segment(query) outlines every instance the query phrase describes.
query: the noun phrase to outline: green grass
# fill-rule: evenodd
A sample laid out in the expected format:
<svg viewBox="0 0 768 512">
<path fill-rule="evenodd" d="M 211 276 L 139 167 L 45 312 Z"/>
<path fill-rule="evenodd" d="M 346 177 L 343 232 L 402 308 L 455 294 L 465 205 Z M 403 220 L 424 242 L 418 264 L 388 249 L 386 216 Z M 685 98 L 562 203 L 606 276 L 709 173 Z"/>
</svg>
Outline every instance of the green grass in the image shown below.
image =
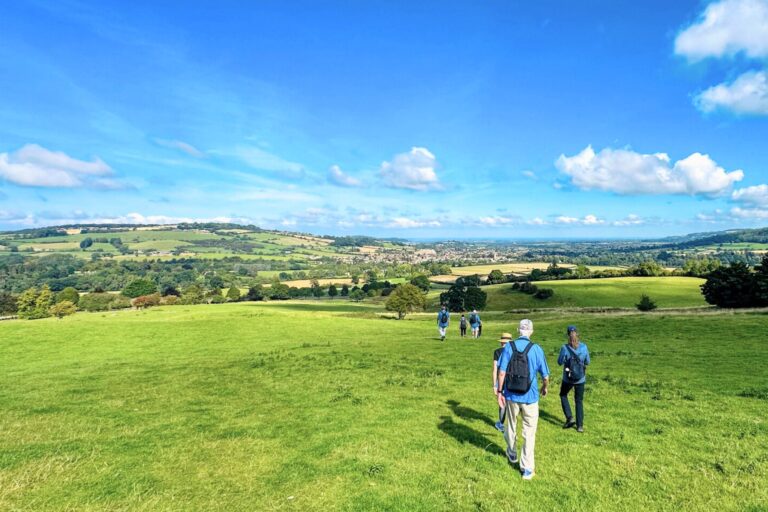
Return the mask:
<svg viewBox="0 0 768 512">
<path fill-rule="evenodd" d="M 512 284 L 495 285 L 482 288 L 488 293 L 488 310 L 502 311 L 520 309 L 567 307 L 611 307 L 634 308 L 643 293 L 649 295 L 660 308 L 707 306 L 699 286 L 704 283 L 703 279 L 684 277 L 628 277 L 621 278 L 550 281 L 534 283 L 541 288 L 552 288 L 555 292 L 553 297 L 546 300 L 539 300 L 518 291 L 512 290 Z"/>
<path fill-rule="evenodd" d="M 355 510 L 576 510 L 593 511 L 678 510 L 758 511 L 768 502 L 768 426 L 765 413 L 768 399 L 768 346 L 764 341 L 768 320 L 765 314 L 645 315 L 533 314 L 536 332 L 552 367 L 566 323 L 578 324 L 593 354 L 586 400 L 586 434 L 563 430 L 557 393 L 543 399 L 537 442 L 537 479 L 523 483 L 502 457 L 503 439 L 492 427 L 495 411 L 488 374 L 495 333 L 513 330 L 519 315 L 486 314 L 483 340 L 460 341 L 453 329 L 445 345 L 437 342 L 433 314 L 412 315 L 405 321 L 390 320 L 374 304 L 324 301 L 172 307 L 98 314 L 80 313 L 64 320 L 0 321 L 0 510 Z M 555 391 L 560 375 L 553 369 Z"/>
</svg>

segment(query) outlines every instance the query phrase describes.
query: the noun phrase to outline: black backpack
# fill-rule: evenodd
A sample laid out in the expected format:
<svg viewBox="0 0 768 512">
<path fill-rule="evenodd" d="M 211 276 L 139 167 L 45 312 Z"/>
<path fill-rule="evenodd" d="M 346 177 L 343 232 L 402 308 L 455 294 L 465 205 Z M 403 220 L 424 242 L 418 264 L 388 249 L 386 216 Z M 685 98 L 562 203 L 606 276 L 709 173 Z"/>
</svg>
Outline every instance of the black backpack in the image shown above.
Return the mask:
<svg viewBox="0 0 768 512">
<path fill-rule="evenodd" d="M 585 367 L 584 363 L 570 345 L 566 345 L 566 347 L 569 351 L 571 355 L 570 356 L 565 367 L 565 371 L 568 381 L 572 383 L 575 383 L 582 379 L 585 375 Z"/>
<path fill-rule="evenodd" d="M 518 351 L 514 341 L 510 341 L 510 345 L 513 353 L 506 370 L 505 385 L 506 391 L 516 394 L 524 394 L 529 391 L 531 384 L 530 373 L 528 363 L 528 353 L 534 344 L 530 340 L 523 351 Z"/>
<path fill-rule="evenodd" d="M 472 314 L 470 317 L 470 323 L 472 324 L 476 324 L 478 319 L 476 314 Z"/>
<path fill-rule="evenodd" d="M 443 311 L 442 313 L 441 311 L 440 322 L 443 323 L 447 323 L 449 318 L 447 312 Z"/>
</svg>

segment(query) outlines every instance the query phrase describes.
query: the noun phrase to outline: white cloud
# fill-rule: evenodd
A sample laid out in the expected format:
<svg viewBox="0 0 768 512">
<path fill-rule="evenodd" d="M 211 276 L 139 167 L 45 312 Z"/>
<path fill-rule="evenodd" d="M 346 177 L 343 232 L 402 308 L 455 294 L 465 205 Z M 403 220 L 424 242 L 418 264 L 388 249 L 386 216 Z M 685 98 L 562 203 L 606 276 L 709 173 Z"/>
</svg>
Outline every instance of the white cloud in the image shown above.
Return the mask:
<svg viewBox="0 0 768 512">
<path fill-rule="evenodd" d="M 530 170 L 526 170 L 522 172 L 523 176 L 525 176 L 527 178 L 535 181 L 539 179 L 538 178 L 536 174 L 532 171 Z"/>
<path fill-rule="evenodd" d="M 578 154 L 570 157 L 562 155 L 556 161 L 557 169 L 570 176 L 574 185 L 584 190 L 597 189 L 628 195 L 651 194 L 680 194 L 714 196 L 724 193 L 736 182 L 741 180 L 744 174 L 742 170 L 727 172 L 707 155 L 695 153 L 672 164 L 669 156 L 663 153 L 643 154 L 624 149 L 615 150 L 607 148 L 597 153 L 589 146 Z"/>
<path fill-rule="evenodd" d="M 768 185 L 764 184 L 753 186 L 735 190 L 731 195 L 732 200 L 752 205 L 768 207 Z"/>
<path fill-rule="evenodd" d="M 547 223 L 547 222 L 539 217 L 536 217 L 526 222 L 528 223 L 526 224 L 535 225 L 539 225 L 539 226 L 548 224 Z"/>
<path fill-rule="evenodd" d="M 220 216 L 209 218 L 183 217 L 160 215 L 147 215 L 135 212 L 122 215 L 89 215 L 79 211 L 67 213 L 46 212 L 31 214 L 18 214 L 13 218 L 5 219 L 0 216 L 0 220 L 4 220 L 10 223 L 28 226 L 43 226 L 84 223 L 93 224 L 151 224 L 172 225 L 187 222 L 215 222 L 248 224 L 255 223 L 252 219 L 241 217 Z"/>
<path fill-rule="evenodd" d="M 768 73 L 764 71 L 750 71 L 741 75 L 731 83 L 723 83 L 709 88 L 696 96 L 694 102 L 698 109 L 707 113 L 719 110 L 723 110 L 743 115 L 768 115 Z"/>
<path fill-rule="evenodd" d="M 694 61 L 701 60 L 710 57 L 718 58 L 734 56 L 743 52 L 747 57 L 754 58 L 768 57 L 768 0 L 721 0 L 708 5 L 697 21 L 679 33 L 675 41 L 675 53 Z"/>
<path fill-rule="evenodd" d="M 489 216 L 485 217 L 481 217 L 479 220 L 479 223 L 486 226 L 500 226 L 512 224 L 515 220 L 513 218 L 500 216 Z"/>
<path fill-rule="evenodd" d="M 348 175 L 342 171 L 338 165 L 334 165 L 330 167 L 328 174 L 328 181 L 334 184 L 345 187 L 358 187 L 362 186 L 362 182 L 358 179 Z"/>
<path fill-rule="evenodd" d="M 175 149 L 179 150 L 193 157 L 198 158 L 204 158 L 205 154 L 201 151 L 192 145 L 182 141 L 176 140 L 159 139 L 155 139 L 155 142 L 160 145 L 168 148 Z"/>
<path fill-rule="evenodd" d="M 768 219 L 768 208 L 745 208 L 735 207 L 730 210 L 731 216 L 740 219 L 748 219 L 763 220 Z"/>
<path fill-rule="evenodd" d="M 110 183 L 114 186 L 108 188 L 114 188 L 119 182 L 113 180 L 105 182 L 103 177 L 113 175 L 113 170 L 103 161 L 97 157 L 90 161 L 77 160 L 62 152 L 51 151 L 36 144 L 29 144 L 12 153 L 0 153 L 0 177 L 20 186 L 45 187 L 64 187 L 69 188 Z"/>
<path fill-rule="evenodd" d="M 628 226 L 639 225 L 644 224 L 645 221 L 639 216 L 635 214 L 630 214 L 624 219 L 612 222 L 613 226 Z"/>
<path fill-rule="evenodd" d="M 605 220 L 600 219 L 596 216 L 592 214 L 589 214 L 584 217 L 580 218 L 568 216 L 557 216 L 554 221 L 556 224 L 573 225 L 583 225 L 587 226 L 594 225 L 600 225 L 605 224 Z"/>
<path fill-rule="evenodd" d="M 435 170 L 436 166 L 436 158 L 428 149 L 420 147 L 414 147 L 408 152 L 395 155 L 391 162 L 383 162 L 380 169 L 380 173 L 386 185 L 391 187 L 422 191 L 441 188 L 438 177 Z"/>
<path fill-rule="evenodd" d="M 404 217 L 396 217 L 389 222 L 387 226 L 394 228 L 403 228 L 408 229 L 412 228 L 429 227 L 441 227 L 441 222 L 434 220 L 415 220 L 410 218 Z"/>
</svg>

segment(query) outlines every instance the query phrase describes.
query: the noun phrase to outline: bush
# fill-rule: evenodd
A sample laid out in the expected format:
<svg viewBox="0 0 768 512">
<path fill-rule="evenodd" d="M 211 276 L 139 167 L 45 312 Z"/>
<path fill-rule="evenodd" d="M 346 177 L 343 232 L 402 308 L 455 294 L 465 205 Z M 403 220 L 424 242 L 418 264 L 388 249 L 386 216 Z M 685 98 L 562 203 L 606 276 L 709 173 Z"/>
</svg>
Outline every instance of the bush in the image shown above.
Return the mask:
<svg viewBox="0 0 768 512">
<path fill-rule="evenodd" d="M 534 294 L 534 298 L 541 300 L 545 300 L 551 298 L 554 294 L 554 290 L 552 289 L 545 288 L 541 288 Z"/>
<path fill-rule="evenodd" d="M 264 295 L 263 288 L 261 284 L 257 284 L 250 287 L 246 295 L 246 300 L 251 301 L 260 301 L 264 300 Z"/>
<path fill-rule="evenodd" d="M 18 310 L 18 297 L 10 293 L 0 292 L 0 315 L 15 315 Z"/>
<path fill-rule="evenodd" d="M 213 295 L 210 299 L 209 303 L 212 304 L 217 304 L 226 303 L 226 299 L 220 294 L 216 294 L 218 295 Z"/>
<path fill-rule="evenodd" d="M 180 303 L 180 297 L 179 297 L 175 295 L 169 295 L 161 298 L 160 304 L 163 305 L 167 305 L 171 306 Z"/>
<path fill-rule="evenodd" d="M 59 319 L 61 319 L 65 316 L 73 315 L 77 310 L 76 305 L 72 302 L 68 300 L 61 300 L 49 308 L 49 313 Z"/>
<path fill-rule="evenodd" d="M 411 279 L 410 284 L 415 286 L 426 292 L 430 291 L 431 285 L 429 278 L 425 275 L 417 275 Z"/>
<path fill-rule="evenodd" d="M 532 284 L 530 281 L 525 281 L 520 285 L 519 290 L 524 293 L 532 295 L 536 293 L 537 293 L 538 289 L 537 285 Z"/>
<path fill-rule="evenodd" d="M 233 285 L 229 289 L 227 293 L 227 300 L 231 302 L 235 302 L 239 301 L 241 297 L 241 293 L 239 288 Z"/>
<path fill-rule="evenodd" d="M 648 295 L 644 294 L 641 297 L 640 302 L 636 306 L 638 310 L 643 311 L 650 311 L 657 308 L 656 304 Z"/>
<path fill-rule="evenodd" d="M 159 293 L 155 293 L 153 294 L 137 297 L 131 300 L 131 306 L 137 309 L 141 309 L 160 305 L 161 301 L 161 297 Z"/>
<path fill-rule="evenodd" d="M 154 282 L 144 279 L 136 279 L 131 282 L 123 289 L 122 294 L 127 297 L 132 298 L 136 298 L 142 296 L 154 294 L 157 290 L 157 287 Z"/>
<path fill-rule="evenodd" d="M 520 282 L 514 282 L 511 288 L 513 289 L 511 290 L 519 290 L 521 286 Z"/>
<path fill-rule="evenodd" d="M 72 303 L 76 306 L 79 302 L 80 296 L 77 290 L 73 287 L 67 287 L 62 290 L 56 295 L 56 302 L 68 301 Z"/>
<path fill-rule="evenodd" d="M 358 302 L 362 301 L 365 297 L 366 296 L 365 292 L 361 291 L 363 290 L 358 288 L 354 289 L 350 292 L 349 297 L 352 301 Z"/>
<path fill-rule="evenodd" d="M 118 294 L 100 293 L 89 293 L 82 296 L 78 305 L 80 310 L 93 312 L 98 311 L 106 311 L 127 308 L 131 306 L 130 299 Z"/>
</svg>

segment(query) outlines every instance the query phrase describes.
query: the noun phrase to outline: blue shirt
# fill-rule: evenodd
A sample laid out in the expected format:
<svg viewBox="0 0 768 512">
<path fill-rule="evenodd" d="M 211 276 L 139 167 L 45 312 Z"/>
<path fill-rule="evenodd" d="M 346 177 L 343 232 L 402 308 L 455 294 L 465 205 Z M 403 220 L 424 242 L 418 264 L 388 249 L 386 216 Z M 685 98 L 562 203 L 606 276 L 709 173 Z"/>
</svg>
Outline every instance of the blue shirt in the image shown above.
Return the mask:
<svg viewBox="0 0 768 512">
<path fill-rule="evenodd" d="M 514 394 L 504 389 L 504 393 L 505 399 L 516 403 L 531 404 L 539 401 L 538 374 L 545 378 L 549 377 L 549 370 L 543 350 L 539 345 L 534 343 L 528 354 L 528 359 L 529 373 L 531 377 L 531 386 L 527 393 L 523 394 Z M 512 356 L 512 343 L 514 343 L 517 351 L 523 351 L 530 341 L 527 337 L 521 337 L 513 342 L 507 344 L 504 348 L 499 363 L 499 370 L 506 371 Z"/>
<path fill-rule="evenodd" d="M 480 321 L 480 316 L 479 314 L 471 314 L 469 318 L 470 318 L 470 323 L 472 327 L 472 328 L 476 328 L 479 325 Z M 474 315 L 474 322 L 472 322 L 473 316 Z"/>
<path fill-rule="evenodd" d="M 439 328 L 440 327 L 446 327 L 448 326 L 448 320 L 450 319 L 450 314 L 449 310 L 443 311 L 442 310 L 438 312 L 438 318 L 437 316 Z M 441 318 L 444 313 L 446 314 L 447 320 L 447 321 L 443 322 L 442 322 Z"/>
<path fill-rule="evenodd" d="M 590 358 L 588 349 L 586 343 L 580 342 L 579 346 L 574 350 L 578 358 L 584 363 L 585 367 L 590 364 Z M 558 365 L 562 366 L 570 360 L 572 353 L 568 348 L 568 344 L 564 344 L 561 348 L 558 358 Z M 568 379 L 564 366 L 563 373 L 563 381 L 570 384 L 581 384 L 586 382 L 586 375 L 576 382 L 572 382 Z"/>
</svg>

